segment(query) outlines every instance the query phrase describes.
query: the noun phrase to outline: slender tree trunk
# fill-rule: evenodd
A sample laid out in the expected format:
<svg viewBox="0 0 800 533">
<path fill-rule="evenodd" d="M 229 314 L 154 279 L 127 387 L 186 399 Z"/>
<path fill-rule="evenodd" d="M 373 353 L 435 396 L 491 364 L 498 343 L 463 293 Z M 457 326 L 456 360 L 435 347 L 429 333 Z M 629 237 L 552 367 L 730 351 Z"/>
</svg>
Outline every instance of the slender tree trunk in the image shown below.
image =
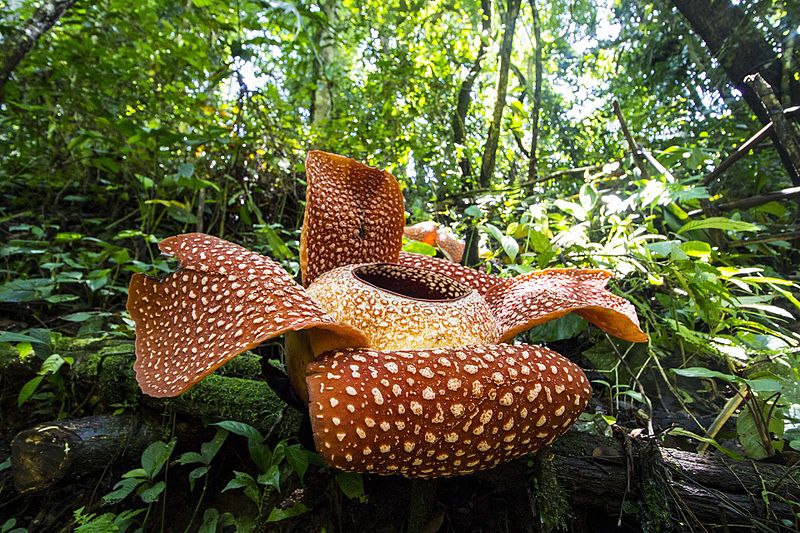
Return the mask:
<svg viewBox="0 0 800 533">
<path fill-rule="evenodd" d="M 539 171 L 537 154 L 539 133 L 539 120 L 541 105 L 542 77 L 543 77 L 543 57 L 540 21 L 536 0 L 530 0 L 530 4 L 532 11 L 532 20 L 534 37 L 536 46 L 533 58 L 535 78 L 532 102 L 531 121 L 531 143 L 527 176 L 527 181 L 532 181 L 538 178 Z"/>
<path fill-rule="evenodd" d="M 497 97 L 494 107 L 492 121 L 487 136 L 482 159 L 479 183 L 482 188 L 488 187 L 495 168 L 497 147 L 498 147 L 502 118 L 507 90 L 510 59 L 513 47 L 513 40 L 516 21 L 520 8 L 521 0 L 508 0 L 505 21 L 505 27 L 500 52 L 500 70 L 498 78 Z"/>
<path fill-rule="evenodd" d="M 769 124 L 769 117 L 757 95 L 744 81 L 746 75 L 757 72 L 774 88 L 779 99 L 786 103 L 800 103 L 800 81 L 783 79 L 785 75 L 783 64 L 780 58 L 782 51 L 775 50 L 761 32 L 752 22 L 742 7 L 733 4 L 728 0 L 672 0 L 672 4 L 683 14 L 693 29 L 705 43 L 711 54 L 718 62 L 734 85 L 741 93 L 746 102 L 762 124 Z M 790 156 L 772 134 L 778 153 L 794 185 L 800 185 L 800 177 L 792 165 Z M 784 61 L 792 62 L 792 50 L 790 46 L 789 55 Z"/>
<path fill-rule="evenodd" d="M 334 63 L 336 54 L 336 45 L 333 32 L 337 19 L 337 8 L 338 0 L 327 0 L 321 4 L 325 19 L 324 25 L 320 28 L 316 34 L 319 52 L 315 62 L 314 74 L 316 86 L 313 96 L 312 107 L 312 124 L 317 125 L 330 119 L 332 108 L 332 83 L 326 70 Z"/>
<path fill-rule="evenodd" d="M 487 43 L 491 29 L 491 0 L 481 0 L 482 16 L 482 34 L 478 53 L 467 75 L 462 82 L 458 92 L 456 109 L 453 119 L 453 138 L 456 145 L 465 146 L 466 130 L 465 124 L 468 111 L 472 98 L 472 90 L 476 79 L 482 68 L 482 62 L 486 54 Z M 468 183 L 471 177 L 472 171 L 469 154 L 464 146 L 462 156 L 459 161 L 462 178 L 462 189 L 465 190 L 469 187 Z"/>
<path fill-rule="evenodd" d="M 43 3 L 26 23 L 15 34 L 8 38 L 2 52 L 2 66 L 0 66 L 0 92 L 15 69 L 33 47 L 40 36 L 50 29 L 59 19 L 77 0 L 55 0 Z"/>
</svg>

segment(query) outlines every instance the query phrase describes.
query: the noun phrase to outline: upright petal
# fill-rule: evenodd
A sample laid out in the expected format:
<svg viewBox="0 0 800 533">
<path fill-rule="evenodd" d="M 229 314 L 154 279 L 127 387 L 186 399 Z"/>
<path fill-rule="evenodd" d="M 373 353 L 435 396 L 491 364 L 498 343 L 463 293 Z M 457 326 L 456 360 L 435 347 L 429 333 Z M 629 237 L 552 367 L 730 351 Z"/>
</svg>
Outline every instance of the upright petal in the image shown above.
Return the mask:
<svg viewBox="0 0 800 533">
<path fill-rule="evenodd" d="M 633 342 L 646 342 L 648 337 L 640 328 L 635 309 L 626 299 L 614 295 L 605 288 L 611 273 L 604 270 L 576 269 L 550 269 L 532 272 L 502 281 L 487 292 L 486 299 L 493 311 L 501 329 L 501 342 L 508 341 L 518 334 L 532 327 L 561 317 L 573 311 L 612 335 Z"/>
<path fill-rule="evenodd" d="M 367 166 L 348 158 L 320 151 L 310 151 L 306 161 L 307 184 L 306 205 L 300 248 L 300 259 L 303 283 L 305 287 L 319 275 L 334 268 L 349 264 L 377 262 L 396 262 L 401 248 L 404 223 L 404 200 L 397 181 L 390 173 Z"/>
<path fill-rule="evenodd" d="M 446 260 L 415 253 L 401 252 L 399 256 L 398 262 L 403 265 L 415 267 L 433 271 L 448 277 L 475 289 L 483 296 L 496 285 L 505 281 L 504 279 L 493 275 L 487 274 L 475 269 L 462 266 L 463 265 Z"/>
<path fill-rule="evenodd" d="M 361 333 L 351 327 L 338 325 L 323 312 L 276 262 L 242 247 L 212 236 L 201 234 L 185 234 L 163 240 L 159 247 L 164 253 L 175 255 L 181 263 L 181 268 L 161 281 L 138 274 L 131 279 L 127 308 L 136 325 L 136 376 L 142 390 L 152 396 L 176 396 L 237 355 L 271 338 L 288 331 L 320 327 L 338 338 L 338 346 L 365 346 L 367 341 Z"/>
<path fill-rule="evenodd" d="M 308 383 L 311 424 L 318 451 L 329 464 L 346 471 L 404 475 L 408 477 L 444 477 L 465 474 L 488 468 L 545 446 L 564 433 L 584 409 L 591 395 L 589 383 L 579 366 L 543 347 L 520 345 L 473 346 L 445 349 L 394 351 L 351 350 L 331 352 L 309 365 Z"/>
</svg>

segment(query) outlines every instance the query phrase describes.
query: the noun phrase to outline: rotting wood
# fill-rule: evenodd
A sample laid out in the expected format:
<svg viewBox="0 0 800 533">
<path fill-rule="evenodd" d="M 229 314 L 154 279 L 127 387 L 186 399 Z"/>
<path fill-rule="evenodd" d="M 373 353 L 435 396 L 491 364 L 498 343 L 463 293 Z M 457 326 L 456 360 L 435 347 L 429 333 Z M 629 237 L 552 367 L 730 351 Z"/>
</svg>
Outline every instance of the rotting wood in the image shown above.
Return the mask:
<svg viewBox="0 0 800 533">
<path fill-rule="evenodd" d="M 93 416 L 84 418 L 46 423 L 18 433 L 11 442 L 13 476 L 16 489 L 22 493 L 42 490 L 69 476 L 82 475 L 100 470 L 114 462 L 138 457 L 148 445 L 159 438 L 159 427 L 142 419 L 132 416 Z"/>
<path fill-rule="evenodd" d="M 655 489 L 665 492 L 669 501 L 669 511 L 675 526 L 697 526 L 690 521 L 694 518 L 707 526 L 715 524 L 739 524 L 749 528 L 762 526 L 766 523 L 774 526 L 784 519 L 794 522 L 795 514 L 788 502 L 796 501 L 800 494 L 800 473 L 797 469 L 775 464 L 733 460 L 717 454 L 700 455 L 692 452 L 658 446 L 654 441 L 635 440 L 632 448 L 634 456 L 645 454 L 648 461 L 657 462 L 665 482 L 659 486 L 659 479 L 641 479 L 641 472 L 633 469 L 633 479 L 629 479 L 630 470 L 622 445 L 613 439 L 579 433 L 573 430 L 554 443 L 547 453 L 563 486 L 571 492 L 573 508 L 603 508 L 611 514 L 619 513 L 623 502 L 639 503 L 643 484 L 656 483 Z M 626 494 L 629 485 L 639 489 Z M 762 490 L 766 490 L 768 503 L 762 496 Z"/>
<path fill-rule="evenodd" d="M 185 393 L 175 398 L 154 398 L 141 394 L 133 372 L 134 346 L 132 341 L 100 339 L 78 339 L 65 337 L 56 341 L 52 347 L 52 351 L 74 359 L 74 364 L 64 370 L 64 376 L 81 399 L 79 408 L 84 411 L 90 409 L 100 413 L 113 411 L 120 405 L 143 408 L 152 414 L 171 413 L 203 423 L 232 419 L 250 424 L 263 433 L 272 431 L 276 440 L 296 434 L 301 415 L 292 409 L 280 416 L 285 404 L 261 377 L 261 359 L 252 353 L 240 355 Z M 0 375 L 4 376 L 3 384 L 17 391 L 23 381 L 35 376 L 40 360 L 20 362 L 15 349 L 7 344 L 0 344 Z"/>
</svg>

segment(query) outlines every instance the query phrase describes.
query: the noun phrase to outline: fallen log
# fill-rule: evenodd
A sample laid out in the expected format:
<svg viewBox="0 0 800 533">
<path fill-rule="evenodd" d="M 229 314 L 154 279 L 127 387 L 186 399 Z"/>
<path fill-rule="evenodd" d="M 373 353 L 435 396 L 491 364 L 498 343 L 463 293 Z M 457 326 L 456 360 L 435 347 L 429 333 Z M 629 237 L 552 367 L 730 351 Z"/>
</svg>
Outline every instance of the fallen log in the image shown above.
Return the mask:
<svg viewBox="0 0 800 533">
<path fill-rule="evenodd" d="M 680 530 L 702 526 L 706 528 L 716 525 L 729 528 L 768 529 L 792 528 L 797 524 L 798 500 L 800 496 L 800 473 L 797 469 L 775 464 L 733 460 L 717 454 L 699 454 L 672 448 L 661 447 L 653 440 L 634 439 L 622 444 L 614 439 L 571 431 L 552 445 L 539 460 L 549 461 L 561 485 L 571 497 L 572 509 L 599 508 L 613 516 L 622 514 L 626 505 L 633 504 L 637 508 L 640 524 L 660 530 L 670 526 Z"/>
<path fill-rule="evenodd" d="M 176 398 L 157 399 L 142 395 L 136 382 L 133 367 L 134 358 L 134 342 L 123 340 L 95 339 L 78 339 L 63 337 L 54 341 L 51 351 L 73 359 L 74 363 L 65 370 L 65 377 L 81 402 L 68 412 L 74 416 L 80 412 L 109 413 L 121 408 L 134 409 L 141 407 L 154 415 L 167 414 L 199 420 L 198 425 L 232 419 L 250 424 L 263 433 L 270 433 L 276 440 L 297 434 L 301 415 L 292 409 L 285 411 L 285 404 L 261 377 L 261 358 L 249 352 L 236 358 L 187 392 Z M 4 376 L 3 384 L 7 391 L 15 395 L 24 381 L 35 375 L 42 361 L 35 357 L 20 361 L 15 348 L 7 344 L 0 344 L 0 375 Z"/>
<path fill-rule="evenodd" d="M 140 455 L 149 444 L 159 438 L 160 426 L 132 416 L 92 416 L 87 418 L 47 423 L 18 433 L 11 442 L 12 466 L 15 486 L 20 493 L 32 492 L 44 489 L 69 476 L 76 476 L 92 473 L 120 460 L 129 460 Z"/>
</svg>

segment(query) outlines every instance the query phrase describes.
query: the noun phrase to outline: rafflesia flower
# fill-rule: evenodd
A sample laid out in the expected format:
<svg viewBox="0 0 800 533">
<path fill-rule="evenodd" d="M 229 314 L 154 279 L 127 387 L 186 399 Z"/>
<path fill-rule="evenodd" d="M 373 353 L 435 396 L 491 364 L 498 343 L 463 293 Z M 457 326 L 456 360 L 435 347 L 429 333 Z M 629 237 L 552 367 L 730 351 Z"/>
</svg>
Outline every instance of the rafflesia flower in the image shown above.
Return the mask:
<svg viewBox="0 0 800 533">
<path fill-rule="evenodd" d="M 393 175 L 341 156 L 315 151 L 307 156 L 307 202 L 300 246 L 302 288 L 274 260 L 204 233 L 180 235 L 160 242 L 160 250 L 179 259 L 181 268 L 161 281 L 136 274 L 131 281 L 128 309 L 136 325 L 136 375 L 143 392 L 153 396 L 177 396 L 238 354 L 287 332 L 285 364 L 297 394 L 307 401 L 316 448 L 328 463 L 342 470 L 421 477 L 454 476 L 488 468 L 551 443 L 577 419 L 591 396 L 591 388 L 580 367 L 545 347 L 508 344 L 518 334 L 538 324 L 575 312 L 613 335 L 634 342 L 646 341 L 631 304 L 604 289 L 610 273 L 602 270 L 557 269 L 534 272 L 512 278 L 500 278 L 441 259 L 401 252 L 404 223 L 404 200 Z"/>
</svg>

